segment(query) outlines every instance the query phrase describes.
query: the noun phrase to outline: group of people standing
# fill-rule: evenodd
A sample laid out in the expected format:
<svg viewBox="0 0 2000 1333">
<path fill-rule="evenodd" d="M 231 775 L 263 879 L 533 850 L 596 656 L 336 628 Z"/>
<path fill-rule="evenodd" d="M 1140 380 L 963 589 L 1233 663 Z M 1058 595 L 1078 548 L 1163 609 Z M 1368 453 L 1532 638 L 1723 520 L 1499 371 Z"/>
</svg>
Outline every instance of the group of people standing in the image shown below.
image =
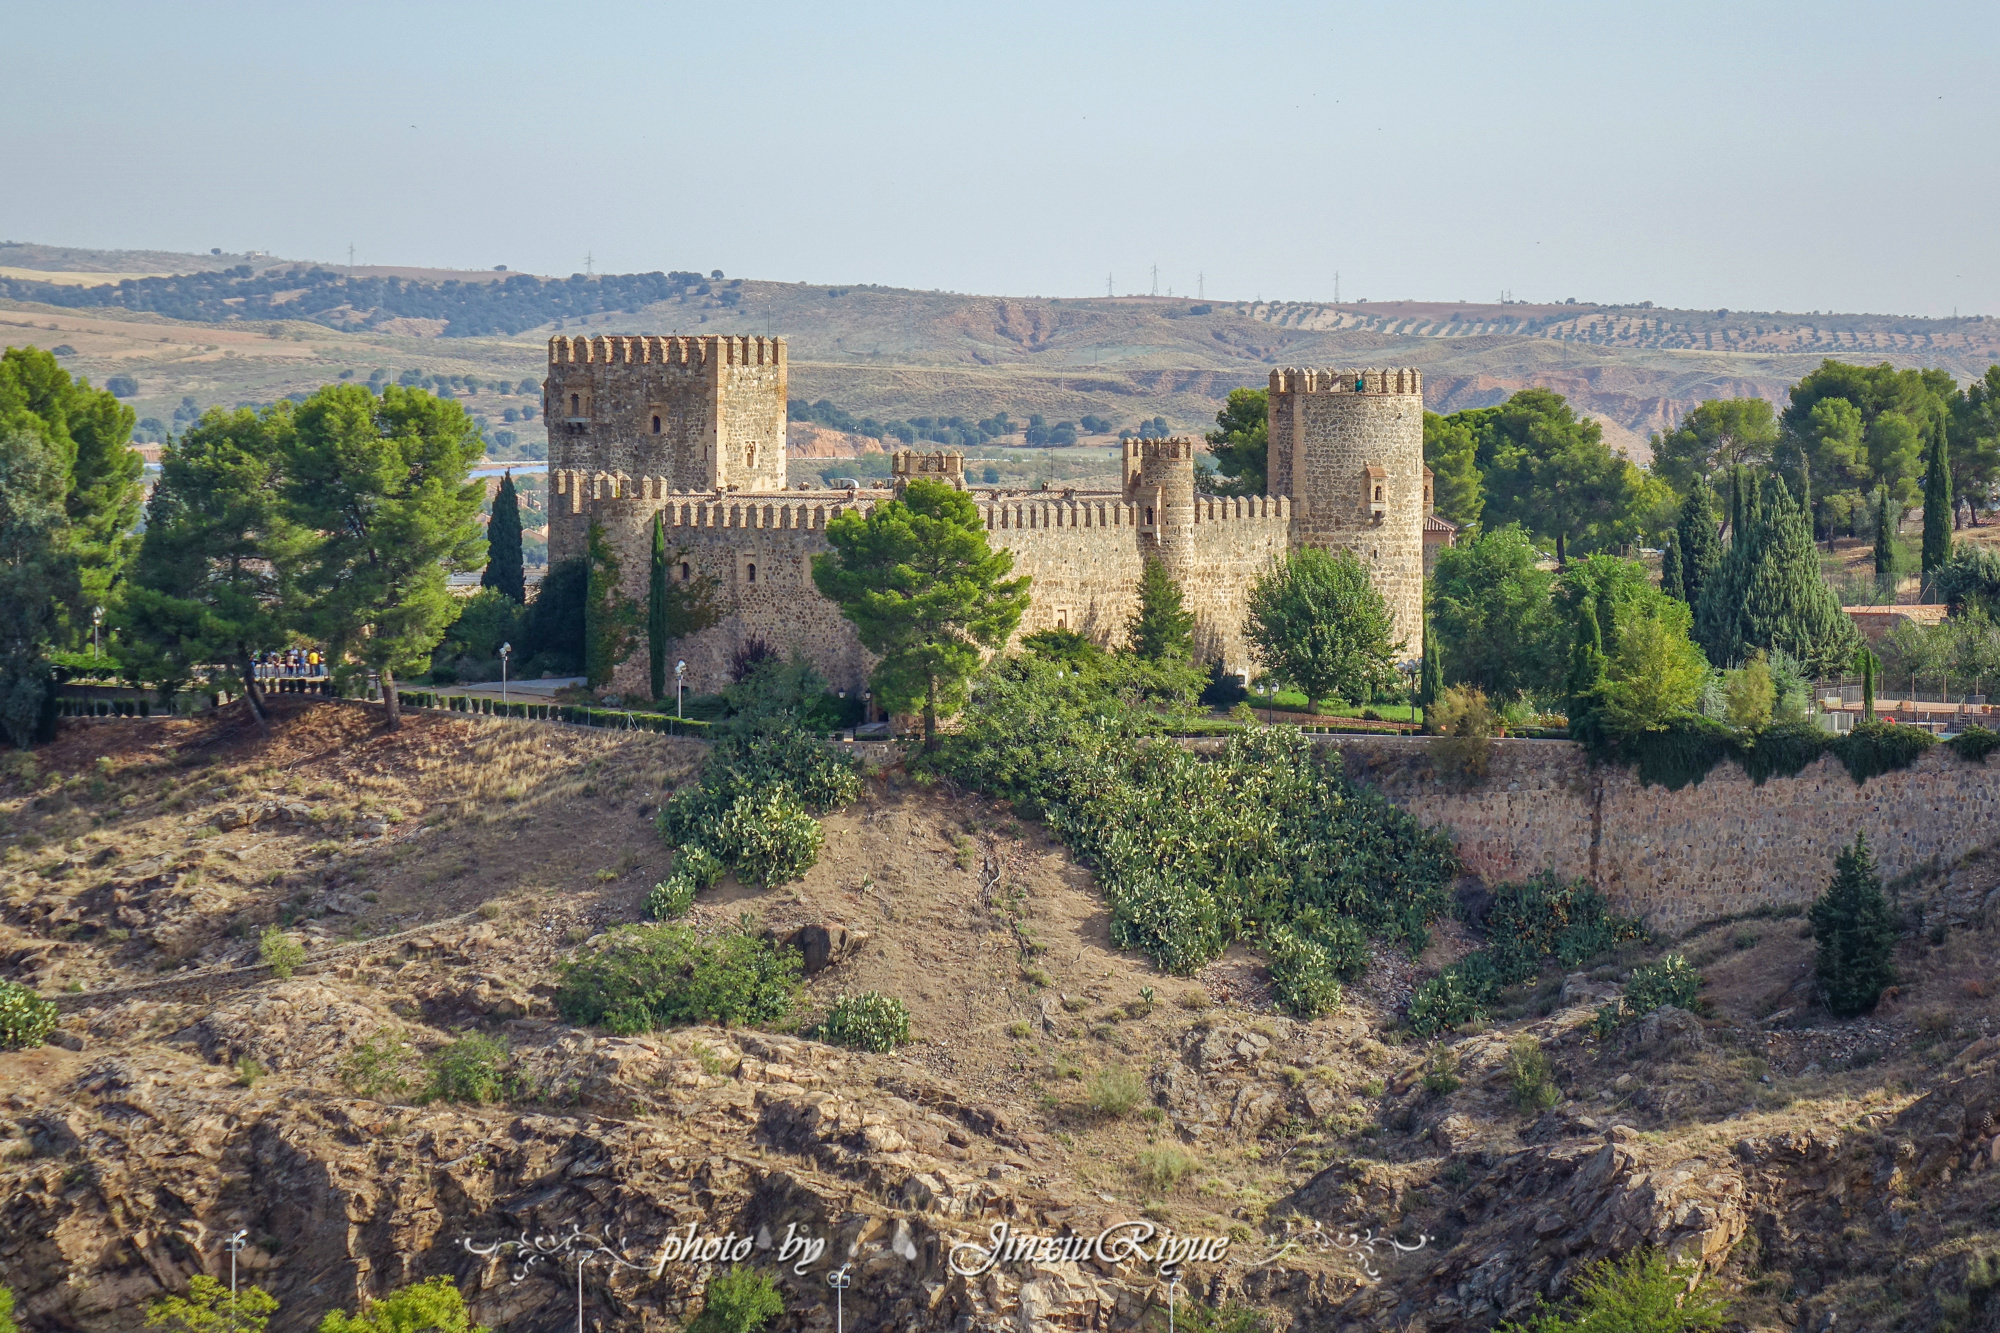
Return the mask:
<svg viewBox="0 0 2000 1333">
<path fill-rule="evenodd" d="M 268 651 L 256 655 L 254 664 L 260 679 L 316 678 L 326 675 L 326 659 L 316 647 Z"/>
</svg>

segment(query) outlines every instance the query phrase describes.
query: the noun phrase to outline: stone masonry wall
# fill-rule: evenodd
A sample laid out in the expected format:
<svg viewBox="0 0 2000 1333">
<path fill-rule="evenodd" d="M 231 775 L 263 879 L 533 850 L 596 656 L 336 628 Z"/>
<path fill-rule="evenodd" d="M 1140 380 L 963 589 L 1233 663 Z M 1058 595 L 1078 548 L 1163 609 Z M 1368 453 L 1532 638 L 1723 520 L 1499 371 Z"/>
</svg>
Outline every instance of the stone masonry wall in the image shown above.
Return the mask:
<svg viewBox="0 0 2000 1333">
<path fill-rule="evenodd" d="M 1856 784 L 1836 759 L 1826 756 L 1797 776 L 1754 785 L 1734 763 L 1720 763 L 1703 782 L 1675 791 L 1643 786 L 1625 766 L 1590 765 L 1581 747 L 1569 742 L 1506 740 L 1496 742 L 1490 776 L 1471 791 L 1457 791 L 1431 777 L 1423 738 L 1331 737 L 1351 775 L 1376 784 L 1388 799 L 1429 825 L 1452 827 L 1468 870 L 1490 883 L 1524 878 L 1544 869 L 1591 879 L 1625 911 L 1643 914 L 1659 929 L 1674 932 L 1699 922 L 1756 909 L 1807 904 L 1826 889 L 1837 850 L 1865 832 L 1886 880 L 1926 868 L 1934 860 L 1945 867 L 2000 840 L 2000 764 L 1969 764 L 1938 748 L 1909 769 Z"/>
</svg>

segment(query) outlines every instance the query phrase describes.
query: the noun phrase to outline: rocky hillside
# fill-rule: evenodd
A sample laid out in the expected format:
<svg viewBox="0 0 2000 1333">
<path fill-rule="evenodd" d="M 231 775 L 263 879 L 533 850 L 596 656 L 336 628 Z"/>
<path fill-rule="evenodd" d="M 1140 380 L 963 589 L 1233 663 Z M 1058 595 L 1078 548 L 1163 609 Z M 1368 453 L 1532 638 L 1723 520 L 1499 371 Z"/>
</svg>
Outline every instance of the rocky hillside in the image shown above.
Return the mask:
<svg viewBox="0 0 2000 1333">
<path fill-rule="evenodd" d="M 0 796 L 0 971 L 59 998 L 64 1017 L 52 1045 L 0 1056 L 0 1272 L 32 1330 L 131 1330 L 148 1300 L 230 1267 L 222 1238 L 244 1230 L 243 1271 L 282 1301 L 273 1329 L 309 1330 L 327 1310 L 435 1273 L 456 1276 L 482 1321 L 518 1333 L 575 1327 L 575 1269 L 494 1251 L 495 1242 L 580 1228 L 603 1241 L 582 1273 L 587 1327 L 679 1329 L 722 1262 L 683 1260 L 670 1237 L 725 1239 L 781 1280 L 785 1330 L 832 1327 L 828 1273 L 851 1262 L 844 1317 L 857 1329 L 1127 1329 L 1158 1319 L 1168 1286 L 1133 1255 L 954 1265 L 1004 1225 L 1015 1237 L 1090 1237 L 1121 1223 L 1219 1243 L 1186 1269 L 1179 1299 L 1248 1302 L 1282 1328 L 1482 1329 L 1561 1290 L 1582 1263 L 1644 1243 L 1702 1262 L 1717 1275 L 1747 1329 L 1983 1327 L 2000 1227 L 2000 1095 L 1990 934 L 1948 921 L 1905 953 L 1906 985 L 1870 1020 L 1835 1024 L 1808 1003 L 1809 946 L 1796 919 L 1721 924 L 1677 943 L 1709 976 L 1704 1016 L 1669 1009 L 1600 1042 L 1588 1022 L 1644 950 L 1524 992 L 1497 1023 L 1428 1048 L 1405 1039 L 1396 1014 L 1416 977 L 1474 943 L 1454 925 L 1421 961 L 1381 956 L 1336 1015 L 1304 1024 L 1277 1013 L 1255 957 L 1234 951 L 1194 978 L 1171 977 L 1112 947 L 1091 875 L 1013 810 L 877 770 L 856 803 L 827 817 L 825 853 L 803 881 L 762 892 L 726 879 L 696 903 L 700 931 L 748 928 L 802 945 L 813 970 L 798 1017 L 764 1031 L 701 1027 L 622 1038 L 564 1024 L 550 1005 L 563 959 L 637 910 L 667 861 L 650 816 L 699 763 L 698 743 L 448 715 L 417 715 L 389 736 L 367 706 L 291 700 L 268 743 L 239 719 L 73 721 L 50 749 L 12 760 Z M 914 1042 L 882 1056 L 827 1046 L 800 1035 L 837 994 L 897 994 L 912 1011 Z M 275 924 L 304 947 L 304 963 L 282 980 L 260 963 L 259 937 Z M 1549 1082 L 1523 1090 L 1516 1045 L 1529 1037 L 1549 1061 Z M 789 1236 L 828 1244 L 777 1259 Z"/>
</svg>

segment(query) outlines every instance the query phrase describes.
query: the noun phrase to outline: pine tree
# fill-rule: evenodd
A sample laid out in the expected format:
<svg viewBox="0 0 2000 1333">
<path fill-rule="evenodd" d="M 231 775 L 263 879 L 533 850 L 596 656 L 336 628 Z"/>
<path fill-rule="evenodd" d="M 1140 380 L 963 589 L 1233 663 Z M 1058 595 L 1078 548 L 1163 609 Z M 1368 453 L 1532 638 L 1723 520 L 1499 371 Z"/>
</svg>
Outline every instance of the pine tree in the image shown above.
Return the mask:
<svg viewBox="0 0 2000 1333">
<path fill-rule="evenodd" d="M 1669 531 L 1663 553 L 1660 588 L 1666 595 L 1682 601 L 1687 599 L 1682 577 L 1679 535 Z"/>
<path fill-rule="evenodd" d="M 1854 844 L 1839 853 L 1830 887 L 1811 907 L 1808 914 L 1816 941 L 1815 973 L 1827 1008 L 1844 1018 L 1872 1010 L 1886 987 L 1895 981 L 1893 955 L 1901 932 L 1895 912 L 1884 893 L 1881 880 L 1864 835 L 1857 833 Z"/>
<path fill-rule="evenodd" d="M 1715 513 L 1716 495 L 1703 480 L 1692 488 L 1682 504 L 1675 533 L 1679 550 L 1682 599 L 1692 606 L 1698 604 L 1702 587 L 1722 559 L 1723 549 L 1717 531 Z"/>
<path fill-rule="evenodd" d="M 1944 418 L 1941 413 L 1936 425 L 1924 487 L 1924 526 L 1922 544 L 1921 568 L 1928 588 L 1932 576 L 1948 562 L 1951 556 L 1953 504 L 1948 442 Z"/>
<path fill-rule="evenodd" d="M 1192 658 L 1194 616 L 1184 610 L 1181 591 L 1161 560 L 1155 557 L 1145 559 L 1138 591 L 1138 606 L 1127 622 L 1128 644 L 1136 656 L 1153 661 L 1185 662 Z"/>
<path fill-rule="evenodd" d="M 666 662 L 668 644 L 669 590 L 665 533 L 662 513 L 656 511 L 652 535 L 647 618 L 650 692 L 655 702 L 664 698 L 667 677 Z"/>
<path fill-rule="evenodd" d="M 481 586 L 495 588 L 518 604 L 525 604 L 526 596 L 522 549 L 522 529 L 517 493 L 509 473 L 505 474 L 493 500 L 487 529 L 488 561 L 481 578 Z"/>
</svg>

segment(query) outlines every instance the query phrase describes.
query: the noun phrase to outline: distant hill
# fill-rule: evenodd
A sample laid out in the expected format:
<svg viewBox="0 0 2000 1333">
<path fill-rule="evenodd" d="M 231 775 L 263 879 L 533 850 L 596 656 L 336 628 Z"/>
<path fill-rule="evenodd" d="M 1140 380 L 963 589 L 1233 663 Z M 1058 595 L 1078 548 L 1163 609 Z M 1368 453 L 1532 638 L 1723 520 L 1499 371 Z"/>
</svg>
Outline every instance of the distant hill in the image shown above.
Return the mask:
<svg viewBox="0 0 2000 1333">
<path fill-rule="evenodd" d="M 1609 440 L 1644 461 L 1647 437 L 1707 397 L 1759 394 L 1775 400 L 1823 358 L 1941 367 L 1964 379 L 2000 359 L 2000 322 L 1985 316 L 1943 320 L 1873 315 L 1656 309 L 1652 305 L 1232 302 L 1143 297 L 1055 299 L 977 296 L 862 285 L 774 283 L 681 271 L 551 278 L 510 272 L 341 267 L 254 256 L 193 256 L 0 243 L 0 307 L 28 316 L 3 321 L 40 330 L 29 342 L 62 332 L 84 374 L 136 376 L 141 409 L 271 400 L 348 370 L 458 374 L 506 383 L 540 375 L 542 339 L 551 332 L 778 333 L 790 339 L 794 397 L 829 401 L 855 417 L 1105 418 L 1114 432 L 1160 416 L 1176 431 L 1205 429 L 1230 388 L 1261 385 L 1274 365 L 1413 365 L 1425 371 L 1427 403 L 1440 412 L 1493 403 L 1530 384 L 1554 388 L 1604 424 Z M 87 284 L 88 273 L 157 275 Z"/>
</svg>

